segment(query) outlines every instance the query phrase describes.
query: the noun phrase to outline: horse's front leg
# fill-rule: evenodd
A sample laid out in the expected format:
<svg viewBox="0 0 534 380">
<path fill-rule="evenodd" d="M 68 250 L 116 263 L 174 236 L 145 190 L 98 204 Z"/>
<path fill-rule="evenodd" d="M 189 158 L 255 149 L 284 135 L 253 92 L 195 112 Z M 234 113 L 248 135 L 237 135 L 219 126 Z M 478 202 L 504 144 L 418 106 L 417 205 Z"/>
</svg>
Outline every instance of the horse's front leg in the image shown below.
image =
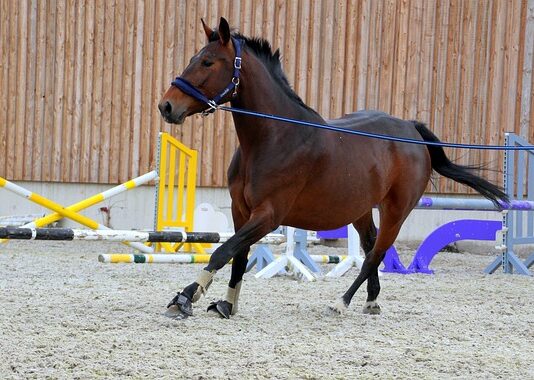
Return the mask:
<svg viewBox="0 0 534 380">
<path fill-rule="evenodd" d="M 207 311 L 213 311 L 219 313 L 219 315 L 227 319 L 232 315 L 236 314 L 238 310 L 238 301 L 242 283 L 242 279 L 247 267 L 249 249 L 237 253 L 234 257 L 232 263 L 232 267 L 230 280 L 228 286 L 226 297 L 224 300 L 219 300 L 210 304 Z M 232 216 L 234 223 L 235 231 L 238 232 L 246 222 L 247 218 L 243 214 L 238 204 L 233 201 L 232 204 Z"/>
<path fill-rule="evenodd" d="M 182 319 L 192 315 L 192 304 L 200 299 L 206 292 L 213 280 L 215 273 L 228 263 L 232 258 L 237 258 L 239 263 L 244 263 L 241 259 L 243 252 L 248 253 L 250 246 L 259 240 L 275 228 L 272 208 L 268 207 L 259 207 L 253 211 L 249 219 L 239 230 L 234 236 L 220 246 L 211 256 L 209 263 L 201 272 L 197 278 L 197 280 L 186 287 L 173 298 L 167 307 L 166 315 L 172 318 L 178 319 Z M 234 301 L 238 295 L 237 282 L 234 288 Z M 232 298 L 232 293 L 228 295 Z M 246 268 L 246 260 L 244 264 Z M 239 284 L 241 280 L 239 277 Z"/>
</svg>

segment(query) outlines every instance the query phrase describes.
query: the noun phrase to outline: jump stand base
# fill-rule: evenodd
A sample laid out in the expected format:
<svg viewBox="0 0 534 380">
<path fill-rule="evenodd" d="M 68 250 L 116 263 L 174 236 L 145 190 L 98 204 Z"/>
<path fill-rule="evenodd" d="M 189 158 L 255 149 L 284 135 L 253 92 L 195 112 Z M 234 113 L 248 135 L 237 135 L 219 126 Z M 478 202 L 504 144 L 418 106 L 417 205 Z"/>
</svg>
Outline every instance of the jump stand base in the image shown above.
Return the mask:
<svg viewBox="0 0 534 380">
<path fill-rule="evenodd" d="M 285 272 L 285 268 L 290 265 L 294 266 L 293 267 L 294 274 L 300 273 L 303 277 L 309 281 L 314 281 L 316 278 L 312 272 L 298 260 L 295 256 L 283 255 L 268 265 L 260 271 L 254 276 L 257 278 L 270 278 L 278 274 L 283 271 Z"/>
<path fill-rule="evenodd" d="M 355 266 L 360 269 L 363 264 L 364 258 L 358 255 L 349 255 L 332 269 L 325 277 L 340 277 L 344 275 L 348 270 Z"/>
<path fill-rule="evenodd" d="M 259 272 L 260 271 L 275 260 L 275 258 L 271 250 L 267 246 L 262 244 L 257 247 L 249 258 L 246 270 L 247 272 L 251 270 L 255 265 Z"/>
<path fill-rule="evenodd" d="M 386 252 L 384 260 L 383 259 L 384 268 L 379 271 L 385 273 L 389 273 L 408 274 L 413 272 L 407 269 L 402 263 L 394 246 L 391 246 Z"/>
<path fill-rule="evenodd" d="M 257 278 L 269 278 L 281 272 L 285 272 L 285 268 L 288 266 L 292 266 L 295 274 L 300 274 L 309 281 L 313 281 L 317 277 L 311 272 L 316 269 L 319 274 L 320 270 L 316 263 L 307 255 L 306 246 L 307 232 L 302 230 L 296 230 L 291 227 L 287 227 L 286 236 L 287 236 L 286 249 L 285 254 L 281 256 L 259 271 L 255 276 Z M 305 264 L 310 265 L 311 270 L 310 270 Z M 304 264 L 301 260 L 305 259 Z M 299 255 L 298 259 L 295 254 Z"/>
<path fill-rule="evenodd" d="M 513 252 L 509 251 L 507 253 L 503 253 L 503 255 L 506 254 L 509 265 L 503 268 L 504 273 L 514 273 L 523 275 L 532 276 L 532 274 L 528 268 L 530 266 L 534 263 L 534 253 L 523 263 L 520 258 L 516 256 Z M 502 256 L 496 258 L 489 266 L 485 268 L 484 273 L 489 274 L 495 273 L 498 269 L 503 267 L 503 261 Z"/>
</svg>

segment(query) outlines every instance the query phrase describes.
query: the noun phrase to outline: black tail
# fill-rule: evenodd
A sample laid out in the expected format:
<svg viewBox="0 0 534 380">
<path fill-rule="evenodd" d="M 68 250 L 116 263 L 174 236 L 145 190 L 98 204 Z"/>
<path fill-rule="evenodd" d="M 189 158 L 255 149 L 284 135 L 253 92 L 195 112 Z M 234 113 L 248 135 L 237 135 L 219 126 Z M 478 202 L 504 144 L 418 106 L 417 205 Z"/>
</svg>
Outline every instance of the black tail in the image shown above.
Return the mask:
<svg viewBox="0 0 534 380">
<path fill-rule="evenodd" d="M 457 182 L 464 184 L 472 188 L 491 201 L 500 209 L 502 207 L 498 201 L 508 202 L 509 200 L 507 195 L 495 185 L 476 175 L 471 172 L 472 168 L 455 164 L 448 159 L 442 147 L 427 145 L 427 148 L 430 154 L 432 168 L 438 173 Z M 437 142 L 441 141 L 422 123 L 414 121 L 415 127 L 425 141 Z"/>
</svg>

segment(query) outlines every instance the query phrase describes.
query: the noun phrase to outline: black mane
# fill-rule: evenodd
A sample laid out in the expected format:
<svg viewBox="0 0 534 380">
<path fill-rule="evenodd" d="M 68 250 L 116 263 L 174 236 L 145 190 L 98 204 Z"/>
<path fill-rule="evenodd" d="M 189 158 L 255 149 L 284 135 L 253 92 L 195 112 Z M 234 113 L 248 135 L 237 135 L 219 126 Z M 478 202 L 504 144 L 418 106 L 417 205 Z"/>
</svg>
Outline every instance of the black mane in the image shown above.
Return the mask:
<svg viewBox="0 0 534 380">
<path fill-rule="evenodd" d="M 254 37 L 254 38 L 247 37 L 237 32 L 233 32 L 232 35 L 234 38 L 243 40 L 245 42 L 245 46 L 250 50 L 264 63 L 266 67 L 288 97 L 307 110 L 312 112 L 318 115 L 318 113 L 313 109 L 305 104 L 292 88 L 285 74 L 282 69 L 280 58 L 280 52 L 278 48 L 273 54 L 271 44 L 266 39 Z M 219 40 L 219 33 L 215 30 L 210 37 L 208 41 L 213 42 Z"/>
</svg>

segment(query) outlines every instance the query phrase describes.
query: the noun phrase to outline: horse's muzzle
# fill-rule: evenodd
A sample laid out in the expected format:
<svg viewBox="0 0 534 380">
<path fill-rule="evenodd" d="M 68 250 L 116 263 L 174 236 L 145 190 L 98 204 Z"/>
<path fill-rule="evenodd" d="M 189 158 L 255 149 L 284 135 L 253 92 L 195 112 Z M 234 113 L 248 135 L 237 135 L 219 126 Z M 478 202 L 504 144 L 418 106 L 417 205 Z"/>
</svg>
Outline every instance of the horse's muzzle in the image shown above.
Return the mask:
<svg viewBox="0 0 534 380">
<path fill-rule="evenodd" d="M 158 107 L 163 118 L 167 123 L 176 124 L 183 124 L 184 121 L 187 115 L 186 109 L 182 107 L 178 107 L 174 106 L 169 100 L 164 100 L 159 103 Z"/>
</svg>

